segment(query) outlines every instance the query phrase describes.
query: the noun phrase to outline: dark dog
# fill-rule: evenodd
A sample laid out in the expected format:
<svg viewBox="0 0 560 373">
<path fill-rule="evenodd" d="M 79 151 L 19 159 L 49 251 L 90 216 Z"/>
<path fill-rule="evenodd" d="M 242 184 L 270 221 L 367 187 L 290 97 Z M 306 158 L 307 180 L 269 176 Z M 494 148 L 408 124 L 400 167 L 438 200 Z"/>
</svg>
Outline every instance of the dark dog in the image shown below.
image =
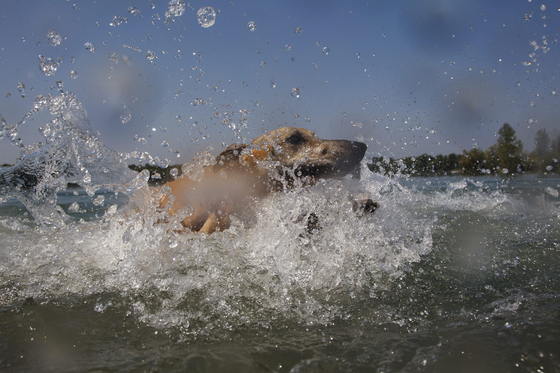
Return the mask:
<svg viewBox="0 0 560 373">
<path fill-rule="evenodd" d="M 367 147 L 365 143 L 342 140 L 321 140 L 311 131 L 299 128 L 284 127 L 262 135 L 249 144 L 231 145 L 216 158 L 216 164 L 205 168 L 201 181 L 194 181 L 186 177 L 165 184 L 159 190 L 164 196 L 159 205 L 171 215 L 184 214 L 185 218 L 181 222 L 184 227 L 197 232 L 210 233 L 228 228 L 230 223 L 229 216 L 241 210 L 254 199 L 264 197 L 272 192 L 296 186 L 313 185 L 319 178 L 328 178 L 346 175 L 354 169 L 364 157 Z M 371 213 L 379 206 L 369 199 L 356 204 L 354 208 L 362 210 L 367 213 Z"/>
</svg>

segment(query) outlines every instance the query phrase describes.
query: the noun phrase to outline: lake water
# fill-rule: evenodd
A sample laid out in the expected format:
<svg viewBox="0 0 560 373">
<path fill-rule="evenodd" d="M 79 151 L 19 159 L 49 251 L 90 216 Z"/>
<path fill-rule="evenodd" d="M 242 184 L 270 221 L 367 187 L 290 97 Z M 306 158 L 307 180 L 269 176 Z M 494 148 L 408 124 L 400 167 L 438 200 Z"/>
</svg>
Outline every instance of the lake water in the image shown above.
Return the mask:
<svg viewBox="0 0 560 373">
<path fill-rule="evenodd" d="M 0 370 L 12 372 L 128 372 L 133 371 L 222 372 L 560 372 L 560 178 L 543 176 L 418 178 L 394 180 L 370 173 L 364 163 L 360 178 L 324 182 L 311 188 L 273 196 L 252 207 L 254 214 L 234 220 L 231 229 L 208 236 L 170 231 L 164 224 L 151 225 L 149 214 L 123 214 L 130 197 L 101 188 L 92 197 L 79 188 L 58 191 L 61 224 L 37 224 L 21 203 L 11 198 L 0 206 Z M 348 196 L 355 192 L 366 193 L 382 204 L 374 216 L 358 218 L 351 212 Z M 321 230 L 309 236 L 299 217 L 313 211 L 320 217 Z"/>
</svg>

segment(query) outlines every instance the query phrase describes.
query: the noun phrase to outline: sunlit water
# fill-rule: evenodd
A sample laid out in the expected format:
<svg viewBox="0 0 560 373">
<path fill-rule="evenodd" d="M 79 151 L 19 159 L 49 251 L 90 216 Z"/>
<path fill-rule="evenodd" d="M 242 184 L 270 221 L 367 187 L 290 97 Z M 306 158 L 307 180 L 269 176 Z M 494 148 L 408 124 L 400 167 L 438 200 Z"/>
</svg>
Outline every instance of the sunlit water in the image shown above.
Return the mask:
<svg viewBox="0 0 560 373">
<path fill-rule="evenodd" d="M 151 209 L 136 214 L 137 191 L 146 190 L 145 175 L 126 174 L 121 167 L 124 157 L 107 150 L 87 131 L 85 116 L 69 115 L 83 110 L 72 100 L 52 116 L 59 119 L 53 137 L 25 160 L 49 157 L 72 172 L 61 179 L 49 178 L 35 193 L 4 185 L 0 215 L 0 370 L 17 372 L 30 371 L 357 372 L 424 371 L 459 372 L 559 371 L 560 363 L 560 178 L 529 175 L 507 178 L 471 178 L 459 177 L 392 179 L 371 173 L 363 161 L 360 179 L 329 180 L 312 187 L 274 195 L 248 208 L 249 214 L 234 219 L 231 229 L 210 235 L 176 232 L 167 224 L 153 224 L 161 217 Z M 361 192 L 382 204 L 374 216 L 359 217 L 353 213 L 348 199 Z M 304 218 L 312 212 L 320 218 L 320 229 L 309 235 Z M 83 186 L 64 189 L 61 182 L 69 181 Z M 8 194 L 26 202 L 29 210 Z"/>
</svg>

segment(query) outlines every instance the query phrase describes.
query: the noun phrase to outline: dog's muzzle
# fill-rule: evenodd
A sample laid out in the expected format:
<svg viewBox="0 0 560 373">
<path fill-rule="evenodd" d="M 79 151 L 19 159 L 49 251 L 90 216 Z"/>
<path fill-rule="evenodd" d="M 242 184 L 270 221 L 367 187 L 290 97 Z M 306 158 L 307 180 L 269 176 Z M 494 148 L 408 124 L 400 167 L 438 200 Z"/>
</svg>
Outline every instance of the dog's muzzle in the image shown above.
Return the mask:
<svg viewBox="0 0 560 373">
<path fill-rule="evenodd" d="M 308 164 L 300 165 L 297 169 L 302 176 L 329 177 L 343 176 L 353 171 L 359 164 L 363 158 L 367 149 L 367 145 L 361 142 L 342 140 L 325 140 L 321 142 L 320 153 L 313 161 Z"/>
</svg>

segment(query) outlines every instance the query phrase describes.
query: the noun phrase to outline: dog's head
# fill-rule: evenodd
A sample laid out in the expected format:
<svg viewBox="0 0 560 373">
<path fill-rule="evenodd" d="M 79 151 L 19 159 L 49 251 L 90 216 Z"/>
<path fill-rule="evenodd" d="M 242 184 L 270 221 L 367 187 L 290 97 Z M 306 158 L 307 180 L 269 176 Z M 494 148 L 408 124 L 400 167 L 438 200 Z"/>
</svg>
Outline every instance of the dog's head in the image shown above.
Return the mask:
<svg viewBox="0 0 560 373">
<path fill-rule="evenodd" d="M 292 171 L 294 177 L 326 178 L 346 175 L 358 165 L 364 156 L 367 148 L 366 144 L 359 142 L 343 140 L 321 140 L 312 132 L 306 129 L 290 127 L 283 127 L 260 136 L 248 145 L 243 144 L 231 146 L 218 157 L 218 165 L 231 164 L 232 160 L 254 167 L 262 167 L 266 165 L 270 168 Z"/>
</svg>

